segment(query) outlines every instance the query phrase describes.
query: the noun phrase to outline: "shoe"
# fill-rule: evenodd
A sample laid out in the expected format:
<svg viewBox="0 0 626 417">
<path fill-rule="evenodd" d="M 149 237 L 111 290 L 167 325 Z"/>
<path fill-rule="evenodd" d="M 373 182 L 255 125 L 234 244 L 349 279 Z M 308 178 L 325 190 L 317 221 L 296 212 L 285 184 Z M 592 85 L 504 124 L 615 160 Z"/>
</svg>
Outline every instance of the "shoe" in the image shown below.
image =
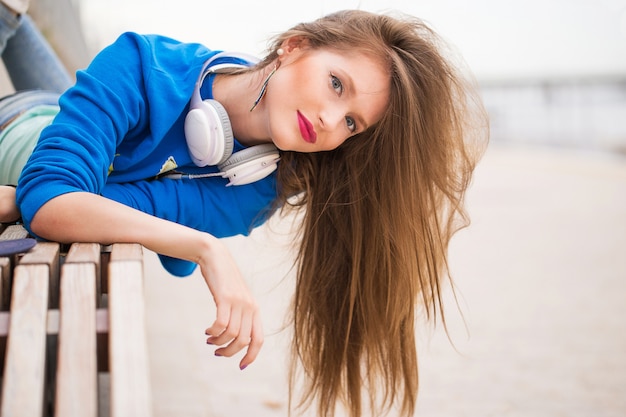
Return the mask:
<svg viewBox="0 0 626 417">
<path fill-rule="evenodd" d="M 37 243 L 35 239 L 31 238 L 22 238 L 24 239 L 4 240 L 0 240 L 0 257 L 4 257 L 27 252 L 34 247 Z"/>
<path fill-rule="evenodd" d="M 2 4 L 3 4 L 10 10 L 17 15 L 25 14 L 29 8 L 30 0 L 0 0 Z"/>
</svg>

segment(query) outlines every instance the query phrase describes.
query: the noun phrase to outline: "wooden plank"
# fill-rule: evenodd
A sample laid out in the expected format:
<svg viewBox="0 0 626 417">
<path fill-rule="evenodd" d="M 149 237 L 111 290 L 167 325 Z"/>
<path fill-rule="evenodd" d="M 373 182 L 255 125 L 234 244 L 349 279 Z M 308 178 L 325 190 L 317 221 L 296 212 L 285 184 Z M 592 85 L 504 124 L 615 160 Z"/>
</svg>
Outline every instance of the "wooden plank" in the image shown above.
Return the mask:
<svg viewBox="0 0 626 417">
<path fill-rule="evenodd" d="M 98 308 L 96 312 L 96 321 L 97 343 L 97 365 L 99 373 L 109 373 L 109 313 L 108 309 L 102 309 Z"/>
<path fill-rule="evenodd" d="M 143 261 L 143 248 L 141 245 L 134 243 L 116 243 L 112 245 L 111 253 L 110 262 L 132 260 Z"/>
<path fill-rule="evenodd" d="M 9 309 L 11 293 L 11 261 L 18 258 L 14 256 L 6 257 L 0 258 L 0 311 L 8 311 Z M 0 235 L 0 240 L 5 240 L 22 239 L 28 237 L 28 233 L 22 225 L 3 225 Z"/>
<path fill-rule="evenodd" d="M 60 244 L 53 242 L 40 242 L 20 259 L 20 265 L 47 265 L 49 269 L 49 277 L 50 281 L 49 288 L 49 307 L 52 309 L 58 309 L 59 285 L 59 272 Z"/>
<path fill-rule="evenodd" d="M 23 256 L 20 261 L 20 264 L 44 264 L 49 266 L 58 265 L 60 250 L 60 244 L 55 242 L 40 242 Z"/>
<path fill-rule="evenodd" d="M 97 417 L 98 403 L 97 396 L 98 390 L 96 353 L 96 264 L 91 262 L 77 263 L 70 262 L 63 265 L 60 286 L 60 320 L 56 385 L 55 411 L 58 416 Z M 78 260 L 75 255 L 72 259 L 68 253 L 68 257 L 71 261 Z M 99 247 L 95 257 L 99 258 Z"/>
<path fill-rule="evenodd" d="M 12 274 L 10 258 L 6 257 L 0 257 L 0 311 L 9 311 L 10 299 L 11 278 Z"/>
<path fill-rule="evenodd" d="M 9 326 L 10 317 L 10 313 L 8 312 L 0 312 L 0 337 L 4 337 L 8 336 Z"/>
<path fill-rule="evenodd" d="M 103 265 L 107 264 L 102 253 L 108 250 L 101 245 L 94 243 L 75 243 L 70 247 L 64 263 L 91 263 L 96 265 L 96 305 L 99 309 L 96 312 L 96 337 L 97 367 L 98 371 L 108 371 L 108 310 L 105 309 L 106 303 L 104 293 L 106 292 L 104 280 L 107 273 L 102 271 Z"/>
<path fill-rule="evenodd" d="M 106 309 L 97 309 L 96 312 L 96 331 L 98 334 L 103 333 L 108 333 L 109 329 L 109 323 L 108 310 Z"/>
<path fill-rule="evenodd" d="M 71 245 L 66 257 L 65 263 L 92 263 L 98 266 L 99 270 L 100 260 L 100 251 L 101 245 L 96 243 L 75 243 Z"/>
<path fill-rule="evenodd" d="M 59 322 L 60 320 L 59 310 L 48 310 L 47 319 L 47 335 L 58 335 L 60 326 Z M 108 333 L 109 329 L 108 324 L 108 309 L 96 309 L 96 334 L 104 333 Z M 7 335 L 2 333 L 4 320 L 8 323 L 8 318 L 11 314 L 7 312 L 0 312 L 0 336 Z"/>
<path fill-rule="evenodd" d="M 33 266 L 37 265 L 47 268 L 48 286 L 48 308 L 54 309 L 58 309 L 59 283 L 60 244 L 53 242 L 40 242 L 28 252 L 19 258 L 19 265 L 28 266 Z M 52 404 L 54 399 L 52 389 L 56 372 L 56 365 L 58 338 L 57 334 L 53 334 L 46 338 L 46 357 L 45 361 L 46 365 L 46 369 L 44 382 L 45 396 L 44 401 L 46 405 Z"/>
<path fill-rule="evenodd" d="M 111 245 L 107 246 L 103 246 L 101 252 L 101 285 L 99 291 L 100 297 L 99 308 L 108 308 L 107 300 L 108 301 L 107 295 L 108 291 L 108 273 L 111 250 L 112 246 Z"/>
<path fill-rule="evenodd" d="M 106 293 L 108 289 L 108 265 L 110 261 L 123 260 L 136 260 L 143 261 L 143 248 L 141 245 L 134 243 L 117 243 L 106 246 L 102 246 L 101 253 L 101 269 L 102 273 L 101 282 L 101 290 L 102 294 L 99 307 L 107 307 L 108 298 Z"/>
<path fill-rule="evenodd" d="M 90 263 L 95 265 L 96 295 L 95 293 L 97 307 L 101 307 L 101 245 L 96 243 L 73 243 L 70 248 L 65 259 L 65 263 Z"/>
<path fill-rule="evenodd" d="M 9 309 L 11 293 L 11 278 L 12 274 L 11 267 L 11 261 L 16 262 L 19 257 L 15 255 L 13 256 L 0 258 L 0 311 L 8 311 Z M 0 240 L 5 240 L 22 239 L 28 237 L 29 235 L 25 228 L 21 225 L 2 225 L 0 236 Z"/>
<path fill-rule="evenodd" d="M 6 357 L 2 385 L 2 402 L 0 410 L 2 417 L 18 416 L 23 417 L 41 417 L 43 412 L 46 344 L 46 313 L 48 301 L 49 271 L 48 267 L 44 265 L 18 265 L 15 269 Z"/>
<path fill-rule="evenodd" d="M 4 363 L 6 350 L 6 346 L 9 327 L 9 323 L 10 313 L 5 311 L 0 312 L 0 374 L 4 373 Z"/>
<path fill-rule="evenodd" d="M 99 396 L 99 408 L 98 415 L 101 417 L 107 417 L 111 416 L 110 407 L 110 374 L 107 372 L 99 372 L 98 376 Z"/>
<path fill-rule="evenodd" d="M 135 417 L 152 416 L 149 374 L 147 340 L 145 321 L 145 306 L 143 288 L 143 266 L 141 261 L 118 261 L 109 262 L 109 323 L 110 327 L 109 338 L 109 361 L 111 384 L 111 417 L 131 416 Z M 115 251 L 114 247 L 111 259 L 116 259 L 113 255 Z"/>
</svg>

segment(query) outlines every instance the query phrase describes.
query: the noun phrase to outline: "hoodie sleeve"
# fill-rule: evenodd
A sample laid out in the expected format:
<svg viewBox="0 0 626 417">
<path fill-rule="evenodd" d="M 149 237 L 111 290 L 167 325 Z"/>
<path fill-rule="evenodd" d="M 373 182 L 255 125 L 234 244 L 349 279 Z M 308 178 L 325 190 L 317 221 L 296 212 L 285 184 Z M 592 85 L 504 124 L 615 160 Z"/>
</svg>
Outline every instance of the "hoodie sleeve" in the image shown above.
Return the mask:
<svg viewBox="0 0 626 417">
<path fill-rule="evenodd" d="M 60 111 L 51 125 L 44 129 L 38 142 L 20 177 L 17 192 L 17 202 L 22 214 L 26 228 L 30 231 L 30 222 L 40 207 L 55 197 L 67 193 L 81 191 L 102 194 L 117 149 L 124 140 L 127 147 L 129 138 L 136 140 L 132 145 L 138 154 L 146 152 L 151 143 L 140 139 L 137 132 L 165 129 L 180 113 L 186 104 L 193 88 L 193 80 L 203 61 L 202 53 L 209 50 L 202 47 L 184 47 L 182 43 L 164 38 L 127 33 L 122 35 L 111 45 L 98 54 L 86 70 L 77 72 L 77 82 L 62 95 L 59 101 Z M 154 106 L 163 106 L 166 101 L 171 111 L 155 121 L 150 109 Z"/>
<path fill-rule="evenodd" d="M 254 227 L 261 225 L 271 214 L 272 203 L 276 196 L 276 185 L 275 174 L 264 179 L 244 186 L 226 187 L 226 180 L 219 178 L 208 178 L 195 180 L 187 179 L 181 180 L 165 179 L 106 185 L 102 194 L 108 198 L 143 211 L 149 214 L 209 233 L 219 238 L 237 235 L 248 235 Z M 196 265 L 190 262 L 159 255 L 161 262 L 167 271 L 176 276 L 185 276 L 192 273 Z"/>
</svg>

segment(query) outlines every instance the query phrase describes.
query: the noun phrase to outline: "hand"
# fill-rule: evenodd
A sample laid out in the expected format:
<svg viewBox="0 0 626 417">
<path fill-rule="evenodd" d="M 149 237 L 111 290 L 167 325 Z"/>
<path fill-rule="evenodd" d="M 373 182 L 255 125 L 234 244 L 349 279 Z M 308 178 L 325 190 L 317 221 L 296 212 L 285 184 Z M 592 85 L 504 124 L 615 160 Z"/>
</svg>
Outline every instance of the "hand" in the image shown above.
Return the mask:
<svg viewBox="0 0 626 417">
<path fill-rule="evenodd" d="M 206 255 L 202 257 L 199 263 L 203 276 L 214 298 L 217 307 L 216 320 L 205 332 L 209 337 L 206 343 L 223 347 L 221 347 L 215 351 L 216 356 L 223 356 L 230 357 L 247 347 L 247 352 L 238 365 L 242 370 L 255 360 L 263 343 L 263 331 L 258 307 L 229 251 L 223 243 L 216 239 L 211 244 L 211 248 Z"/>
<path fill-rule="evenodd" d="M 36 234 L 47 239 L 64 242 L 98 242 L 104 244 L 115 242 L 131 242 L 140 243 L 149 250 L 176 258 L 189 260 L 198 264 L 213 296 L 217 307 L 216 321 L 206 331 L 208 337 L 207 342 L 221 347 L 216 350 L 217 355 L 230 357 L 247 347 L 247 352 L 239 364 L 242 369 L 254 361 L 263 343 L 263 332 L 258 308 L 232 257 L 223 242 L 211 235 L 167 220 L 161 219 L 95 194 L 84 192 L 74 192 L 56 197 L 43 205 L 32 220 L 31 227 Z"/>
<path fill-rule="evenodd" d="M 20 213 L 18 208 L 16 205 L 16 191 L 14 187 L 10 186 L 0 186 L 0 223 L 11 223 L 17 221 L 20 217 Z"/>
</svg>

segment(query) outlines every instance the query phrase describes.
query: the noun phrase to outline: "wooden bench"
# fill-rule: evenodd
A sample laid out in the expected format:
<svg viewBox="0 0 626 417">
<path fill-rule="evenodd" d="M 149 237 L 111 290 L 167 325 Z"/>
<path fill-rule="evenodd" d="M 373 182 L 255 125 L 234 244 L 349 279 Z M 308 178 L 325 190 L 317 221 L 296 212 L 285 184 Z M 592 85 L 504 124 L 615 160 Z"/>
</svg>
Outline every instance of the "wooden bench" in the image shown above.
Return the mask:
<svg viewBox="0 0 626 417">
<path fill-rule="evenodd" d="M 152 408 L 145 323 L 145 308 L 143 286 L 143 248 L 137 244 L 116 244 L 106 247 L 91 243 L 75 243 L 68 247 L 57 243 L 39 243 L 26 254 L 0 258 L 0 370 L 2 377 L 0 417 L 21 417 L 62 416 L 93 417 L 152 416 Z M 0 240 L 26 237 L 27 233 L 20 225 L 2 226 L 0 230 Z"/>
</svg>

